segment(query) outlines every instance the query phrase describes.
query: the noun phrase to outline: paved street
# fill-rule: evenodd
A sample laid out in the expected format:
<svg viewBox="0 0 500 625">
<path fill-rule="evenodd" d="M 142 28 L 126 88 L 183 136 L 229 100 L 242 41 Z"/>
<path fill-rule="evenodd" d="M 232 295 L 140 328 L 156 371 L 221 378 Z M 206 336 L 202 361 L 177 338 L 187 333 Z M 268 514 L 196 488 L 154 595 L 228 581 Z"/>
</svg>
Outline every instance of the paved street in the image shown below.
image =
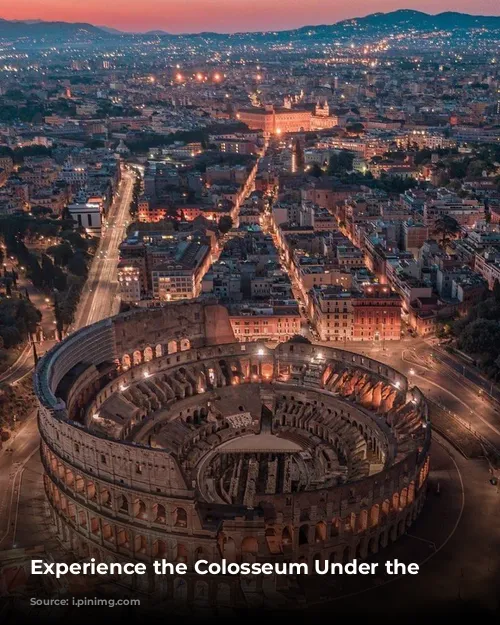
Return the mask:
<svg viewBox="0 0 500 625">
<path fill-rule="evenodd" d="M 117 288 L 116 276 L 118 252 L 118 247 L 123 238 L 129 214 L 128 210 L 131 198 L 134 176 L 125 170 L 118 195 L 108 217 L 108 227 L 103 236 L 90 271 L 89 287 L 80 302 L 75 329 L 100 320 L 115 312 Z M 0 451 L 0 551 L 12 548 L 16 543 L 18 531 L 18 517 L 19 501 L 22 496 L 25 485 L 23 478 L 26 466 L 33 456 L 32 466 L 41 464 L 38 455 L 39 441 L 35 410 L 20 427 L 13 440 Z M 15 383 L 29 373 L 33 367 L 33 356 L 30 349 L 3 378 L 3 382 Z M 43 349 L 38 349 L 39 354 L 53 345 L 53 341 L 48 341 L 43 343 Z M 10 448 L 14 449 L 12 453 L 6 450 Z"/>
<path fill-rule="evenodd" d="M 129 218 L 128 208 L 132 199 L 132 194 L 135 174 L 123 169 L 122 182 L 118 195 L 108 217 L 108 225 L 104 231 L 91 268 L 82 297 L 74 329 L 80 328 L 103 319 L 118 311 L 117 293 L 118 289 L 117 276 L 118 252 L 119 245 L 124 239 Z"/>
</svg>

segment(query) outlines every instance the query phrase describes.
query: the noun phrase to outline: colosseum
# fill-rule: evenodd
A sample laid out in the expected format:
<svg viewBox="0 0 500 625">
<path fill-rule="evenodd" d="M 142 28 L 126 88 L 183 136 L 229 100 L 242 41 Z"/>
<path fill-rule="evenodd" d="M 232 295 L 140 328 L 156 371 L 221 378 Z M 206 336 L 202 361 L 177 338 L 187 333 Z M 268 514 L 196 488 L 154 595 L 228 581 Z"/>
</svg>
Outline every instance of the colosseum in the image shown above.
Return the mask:
<svg viewBox="0 0 500 625">
<path fill-rule="evenodd" d="M 424 502 L 429 464 L 430 431 L 426 398 L 401 373 L 368 357 L 295 339 L 272 348 L 262 343 L 242 343 L 235 341 L 226 309 L 217 304 L 193 301 L 172 304 L 160 309 L 124 313 L 75 332 L 48 352 L 38 365 L 35 376 L 46 495 L 60 542 L 79 559 L 94 557 L 101 562 L 163 559 L 192 566 L 196 560 L 246 562 L 308 562 L 318 559 L 344 563 L 374 554 L 401 535 L 417 516 Z M 220 576 L 201 577 L 189 574 L 182 580 L 150 575 L 120 581 L 146 592 L 162 592 L 175 599 L 234 605 L 242 591 L 240 582 Z"/>
</svg>

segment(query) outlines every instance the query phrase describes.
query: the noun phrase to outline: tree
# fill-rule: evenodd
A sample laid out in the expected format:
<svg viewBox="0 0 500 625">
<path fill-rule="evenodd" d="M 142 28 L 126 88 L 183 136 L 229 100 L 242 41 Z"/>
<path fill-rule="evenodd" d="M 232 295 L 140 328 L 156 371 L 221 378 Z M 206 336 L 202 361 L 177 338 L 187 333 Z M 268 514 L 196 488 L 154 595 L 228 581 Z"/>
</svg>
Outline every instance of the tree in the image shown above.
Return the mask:
<svg viewBox="0 0 500 625">
<path fill-rule="evenodd" d="M 435 221 L 434 228 L 435 233 L 441 236 L 441 243 L 443 247 L 447 241 L 456 236 L 460 231 L 460 226 L 456 219 L 448 215 L 444 215 Z"/>
<path fill-rule="evenodd" d="M 79 232 L 69 231 L 65 231 L 61 233 L 60 237 L 73 246 L 74 248 L 82 250 L 88 250 L 88 241 L 82 237 Z"/>
<path fill-rule="evenodd" d="M 67 289 L 67 277 L 64 271 L 58 266 L 54 266 L 53 285 L 54 289 L 56 289 L 61 292 Z"/>
<path fill-rule="evenodd" d="M 317 163 L 312 163 L 308 171 L 308 174 L 317 178 L 319 178 L 323 175 L 323 171 L 319 164 Z"/>
<path fill-rule="evenodd" d="M 85 258 L 80 251 L 72 256 L 68 263 L 67 267 L 70 272 L 77 276 L 84 277 L 87 275 L 87 263 Z"/>
<path fill-rule="evenodd" d="M 464 178 L 467 174 L 468 161 L 465 159 L 462 161 L 452 161 L 449 166 L 449 174 L 450 178 L 456 178 L 460 179 Z"/>
<path fill-rule="evenodd" d="M 70 244 L 66 242 L 64 242 L 58 245 L 49 247 L 46 251 L 53 259 L 55 266 L 66 266 L 73 254 L 73 250 Z"/>
<path fill-rule="evenodd" d="M 499 305 L 500 303 L 500 282 L 496 278 L 493 287 L 493 296 L 495 300 Z"/>
<path fill-rule="evenodd" d="M 356 122 L 346 126 L 346 131 L 350 133 L 357 134 L 364 132 L 365 129 L 363 124 L 359 122 Z"/>
<path fill-rule="evenodd" d="M 352 170 L 353 162 L 354 158 L 354 154 L 350 152 L 342 150 L 340 152 L 332 154 L 330 157 L 328 165 L 328 174 L 333 175 L 345 173 L 348 171 Z"/>
<path fill-rule="evenodd" d="M 227 215 L 224 215 L 219 219 L 218 224 L 219 231 L 223 234 L 225 234 L 230 231 L 233 226 L 233 221 L 231 217 Z"/>
<path fill-rule="evenodd" d="M 18 345 L 22 342 L 22 338 L 19 332 L 16 327 L 12 326 L 0 326 L 0 336 L 3 342 L 3 346 L 7 349 L 14 347 Z"/>
<path fill-rule="evenodd" d="M 45 254 L 42 254 L 41 261 L 42 261 L 41 266 L 42 275 L 43 283 L 45 287 L 50 289 L 53 287 L 54 273 L 54 264 L 49 256 Z"/>
<path fill-rule="evenodd" d="M 292 336 L 292 338 L 288 341 L 291 342 L 296 343 L 311 344 L 311 341 L 302 335 L 298 334 L 296 334 Z"/>
<path fill-rule="evenodd" d="M 129 208 L 130 215 L 134 217 L 137 213 L 138 209 L 138 202 L 142 189 L 142 184 L 140 174 L 136 171 L 136 176 L 133 187 L 132 194 L 132 199 Z"/>
<path fill-rule="evenodd" d="M 495 320 L 481 319 L 477 319 L 466 326 L 462 333 L 458 338 L 458 343 L 460 348 L 469 353 L 479 355 L 485 360 L 491 357 L 496 358 L 500 350 L 500 322 Z"/>
<path fill-rule="evenodd" d="M 415 154 L 414 161 L 415 165 L 420 165 L 425 163 L 429 163 L 431 160 L 432 155 L 432 151 L 429 149 L 425 148 L 421 150 L 420 150 Z"/>
</svg>

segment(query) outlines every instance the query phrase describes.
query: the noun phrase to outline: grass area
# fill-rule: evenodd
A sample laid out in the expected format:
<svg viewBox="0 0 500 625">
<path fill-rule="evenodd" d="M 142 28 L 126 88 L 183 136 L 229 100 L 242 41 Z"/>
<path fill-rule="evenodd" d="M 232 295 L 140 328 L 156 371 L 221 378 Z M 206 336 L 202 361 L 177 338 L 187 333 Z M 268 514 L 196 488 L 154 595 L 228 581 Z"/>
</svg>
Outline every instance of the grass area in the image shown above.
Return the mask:
<svg viewBox="0 0 500 625">
<path fill-rule="evenodd" d="M 2 440 L 8 440 L 12 434 L 14 427 L 18 427 L 28 416 L 36 406 L 36 398 L 33 389 L 33 384 L 32 375 L 28 375 L 21 380 L 12 385 L 8 384 L 0 385 L 0 435 Z"/>
<path fill-rule="evenodd" d="M 18 359 L 24 350 L 27 344 L 28 343 L 24 342 L 16 347 L 11 349 L 0 348 L 0 374 L 6 372 Z"/>
</svg>

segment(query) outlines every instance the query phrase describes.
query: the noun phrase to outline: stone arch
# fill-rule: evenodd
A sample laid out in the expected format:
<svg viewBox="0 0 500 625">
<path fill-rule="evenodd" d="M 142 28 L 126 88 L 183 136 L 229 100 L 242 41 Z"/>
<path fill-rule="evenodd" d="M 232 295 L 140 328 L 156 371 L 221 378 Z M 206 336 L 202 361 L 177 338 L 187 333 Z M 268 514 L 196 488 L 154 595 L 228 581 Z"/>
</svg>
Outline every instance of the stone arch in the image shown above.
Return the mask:
<svg viewBox="0 0 500 625">
<path fill-rule="evenodd" d="M 87 498 L 90 500 L 95 500 L 97 495 L 96 487 L 94 482 L 92 481 L 88 481 L 86 487 Z"/>
<path fill-rule="evenodd" d="M 231 586 L 227 583 L 219 583 L 217 586 L 217 590 L 216 595 L 215 602 L 217 606 L 226 605 L 232 605 L 231 598 Z"/>
<path fill-rule="evenodd" d="M 69 469 L 66 469 L 65 474 L 65 482 L 67 486 L 71 488 L 73 486 L 74 480 L 74 476 L 73 472 Z"/>
<path fill-rule="evenodd" d="M 178 341 L 172 340 L 168 342 L 167 347 L 167 353 L 170 354 L 176 353 L 178 351 L 178 347 L 177 342 Z"/>
<path fill-rule="evenodd" d="M 180 507 L 179 507 L 175 509 L 174 514 L 174 526 L 177 527 L 183 527 L 183 528 L 187 527 L 187 513 L 184 508 Z"/>
<path fill-rule="evenodd" d="M 112 525 L 109 523 L 103 522 L 102 527 L 102 533 L 103 539 L 109 542 L 114 542 L 115 537 L 114 533 L 114 529 Z"/>
<path fill-rule="evenodd" d="M 173 584 L 173 590 L 174 600 L 181 602 L 186 602 L 188 594 L 188 588 L 187 581 L 181 577 L 179 577 L 174 579 Z"/>
<path fill-rule="evenodd" d="M 140 350 L 135 350 L 133 353 L 133 364 L 134 366 L 138 365 L 142 363 L 142 355 Z"/>
<path fill-rule="evenodd" d="M 133 504 L 133 514 L 134 518 L 137 518 L 142 520 L 146 520 L 147 518 L 147 509 L 146 505 L 144 501 L 140 499 L 136 499 Z"/>
<path fill-rule="evenodd" d="M 157 344 L 155 348 L 155 357 L 158 358 L 162 357 L 163 355 L 163 347 L 161 344 Z"/>
<path fill-rule="evenodd" d="M 175 561 L 180 562 L 187 563 L 188 557 L 188 552 L 187 547 L 183 544 L 182 543 L 178 543 L 176 547 Z"/>
<path fill-rule="evenodd" d="M 148 542 L 146 536 L 140 534 L 136 534 L 134 540 L 134 553 L 143 555 L 147 553 Z"/>
<path fill-rule="evenodd" d="M 378 504 L 374 504 L 370 510 L 369 526 L 371 527 L 375 527 L 377 526 L 379 522 L 380 508 Z"/>
<path fill-rule="evenodd" d="M 357 531 L 359 532 L 363 532 L 367 529 L 368 523 L 368 510 L 366 509 L 362 509 L 364 510 L 361 510 L 357 519 Z"/>
<path fill-rule="evenodd" d="M 74 488 L 77 493 L 81 493 L 83 492 L 85 487 L 85 483 L 83 478 L 81 475 L 77 474 L 75 478 L 75 484 Z"/>
<path fill-rule="evenodd" d="M 154 522 L 157 523 L 166 523 L 166 514 L 165 507 L 161 504 L 154 504 L 153 507 L 153 514 Z"/>
<path fill-rule="evenodd" d="M 399 493 L 394 493 L 392 499 L 392 510 L 396 510 L 395 511 L 399 510 Z"/>
<path fill-rule="evenodd" d="M 123 528 L 119 528 L 117 532 L 117 546 L 120 547 L 128 549 L 130 548 L 130 536 L 128 531 L 127 530 Z"/>
<path fill-rule="evenodd" d="M 324 542 L 327 538 L 327 526 L 325 522 L 321 521 L 322 522 L 317 523 L 315 529 L 315 542 Z"/>
<path fill-rule="evenodd" d="M 309 544 L 309 525 L 305 524 L 299 527 L 299 546 Z"/>
<path fill-rule="evenodd" d="M 189 339 L 187 338 L 182 338 L 180 341 L 180 351 L 186 351 L 190 349 L 191 349 L 191 343 Z"/>
<path fill-rule="evenodd" d="M 268 527 L 265 531 L 265 537 L 267 546 L 270 553 L 280 553 L 282 550 L 277 537 L 275 529 L 272 527 Z"/>
<path fill-rule="evenodd" d="M 262 375 L 265 380 L 268 380 L 272 378 L 274 371 L 274 367 L 273 362 L 263 362 L 261 366 L 261 371 Z"/>
<path fill-rule="evenodd" d="M 415 482 L 413 481 L 409 483 L 408 490 L 408 504 L 412 504 L 415 498 Z"/>
<path fill-rule="evenodd" d="M 390 504 L 391 506 L 389 499 L 387 499 L 382 503 L 381 514 L 381 523 L 385 523 L 388 516 L 390 512 Z"/>
<path fill-rule="evenodd" d="M 259 549 L 258 542 L 257 538 L 251 536 L 247 536 L 242 540 L 241 545 L 241 552 L 244 553 L 256 555 Z"/>
<path fill-rule="evenodd" d="M 154 558 L 165 558 L 167 554 L 167 545 L 164 540 L 157 539 L 153 542 L 152 549 L 152 553 Z"/>
<path fill-rule="evenodd" d="M 408 501 L 408 490 L 405 486 L 405 488 L 403 488 L 401 492 L 399 501 L 401 510 L 405 508 L 406 508 Z"/>
<path fill-rule="evenodd" d="M 292 530 L 287 526 L 285 526 L 282 531 L 282 533 L 281 537 L 283 546 L 293 545 L 293 530 Z"/>
<path fill-rule="evenodd" d="M 195 561 L 202 559 L 206 554 L 204 549 L 202 546 L 198 546 L 196 550 L 195 551 L 194 557 Z"/>
<path fill-rule="evenodd" d="M 221 534 L 219 538 L 219 547 L 223 557 L 232 562 L 236 561 L 236 545 L 234 540 L 230 537 Z"/>
<path fill-rule="evenodd" d="M 127 497 L 124 495 L 120 495 L 119 500 L 119 504 L 118 509 L 120 512 L 129 513 L 129 503 Z"/>
<path fill-rule="evenodd" d="M 110 490 L 105 487 L 101 485 L 99 487 L 99 503 L 104 506 L 109 507 L 111 507 L 112 501 L 111 493 Z"/>
<path fill-rule="evenodd" d="M 341 521 L 339 518 L 335 518 L 334 520 L 333 518 L 330 528 L 330 537 L 333 538 L 339 536 L 340 532 L 341 525 Z"/>
<path fill-rule="evenodd" d="M 131 358 L 129 354 L 124 354 L 122 357 L 121 361 L 122 367 L 124 370 L 128 369 L 132 366 L 132 362 Z"/>
<path fill-rule="evenodd" d="M 208 605 L 209 601 L 209 586 L 207 582 L 202 580 L 198 580 L 195 584 L 194 589 L 194 601 L 199 605 Z"/>
<path fill-rule="evenodd" d="M 87 515 L 85 510 L 81 509 L 78 514 L 78 525 L 81 527 L 85 528 L 87 525 Z"/>
<path fill-rule="evenodd" d="M 154 355 L 153 353 L 153 349 L 149 346 L 147 346 L 144 350 L 144 362 L 148 362 L 153 359 Z"/>
</svg>

